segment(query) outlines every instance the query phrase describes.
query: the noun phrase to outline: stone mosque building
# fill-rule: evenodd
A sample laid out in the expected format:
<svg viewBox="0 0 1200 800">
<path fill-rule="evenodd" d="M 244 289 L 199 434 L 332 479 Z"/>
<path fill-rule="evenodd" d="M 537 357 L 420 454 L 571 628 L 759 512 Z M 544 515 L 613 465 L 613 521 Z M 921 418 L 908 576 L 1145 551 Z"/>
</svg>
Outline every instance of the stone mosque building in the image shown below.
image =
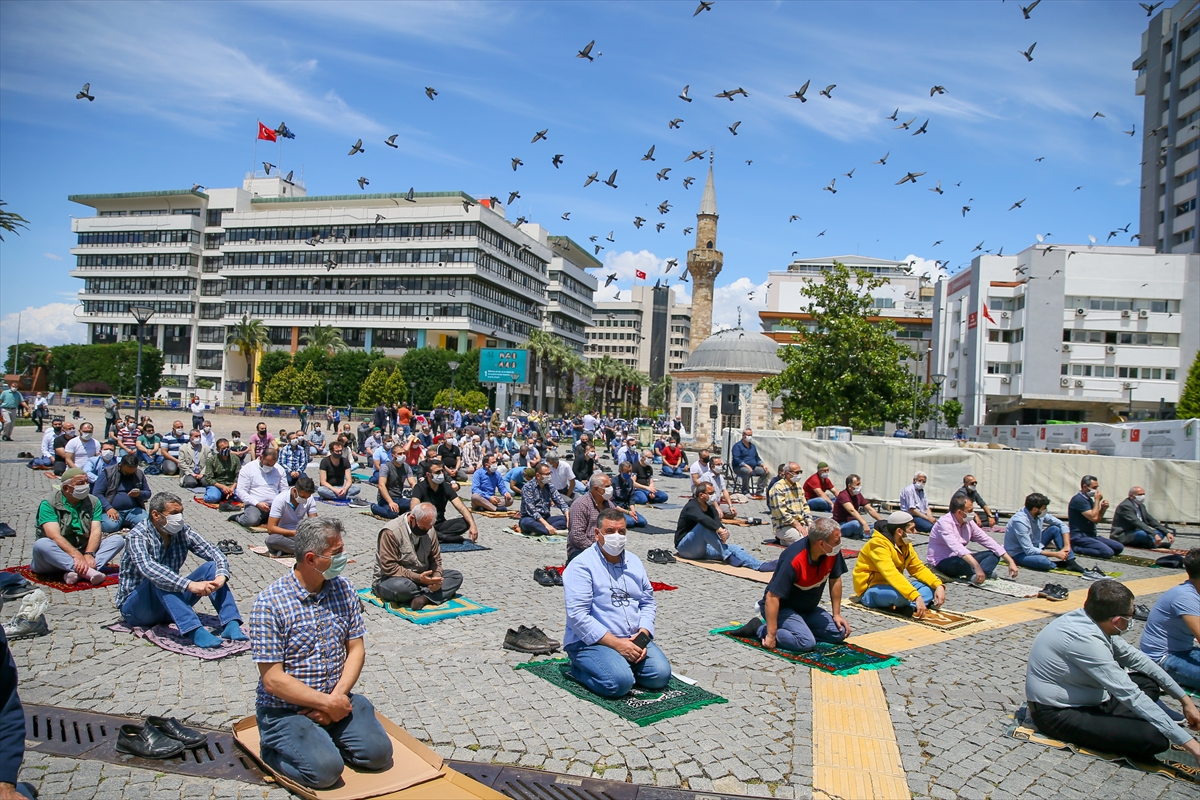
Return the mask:
<svg viewBox="0 0 1200 800">
<path fill-rule="evenodd" d="M 777 343 L 768 337 L 739 327 L 712 334 L 713 295 L 715 279 L 723 267 L 723 253 L 716 248 L 718 214 L 711 161 L 697 219 L 695 247 L 687 253 L 687 268 L 693 280 L 691 339 L 692 351 L 685 365 L 671 372 L 673 384 L 672 415 L 682 419 L 682 441 L 701 444 L 719 441 L 722 428 L 778 428 L 779 411 L 772 408 L 772 397 L 754 388 L 762 378 L 782 372 L 784 365 L 777 353 Z"/>
</svg>

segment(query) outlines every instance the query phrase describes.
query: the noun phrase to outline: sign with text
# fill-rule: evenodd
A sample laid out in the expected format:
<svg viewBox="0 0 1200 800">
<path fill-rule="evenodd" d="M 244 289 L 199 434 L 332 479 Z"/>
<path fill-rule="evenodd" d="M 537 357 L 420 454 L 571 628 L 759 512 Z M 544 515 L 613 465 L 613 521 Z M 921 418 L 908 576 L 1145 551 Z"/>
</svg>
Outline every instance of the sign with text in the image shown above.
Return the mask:
<svg viewBox="0 0 1200 800">
<path fill-rule="evenodd" d="M 528 350 L 514 348 L 510 349 L 485 348 L 480 350 L 479 381 L 487 383 L 524 383 L 528 381 Z"/>
</svg>

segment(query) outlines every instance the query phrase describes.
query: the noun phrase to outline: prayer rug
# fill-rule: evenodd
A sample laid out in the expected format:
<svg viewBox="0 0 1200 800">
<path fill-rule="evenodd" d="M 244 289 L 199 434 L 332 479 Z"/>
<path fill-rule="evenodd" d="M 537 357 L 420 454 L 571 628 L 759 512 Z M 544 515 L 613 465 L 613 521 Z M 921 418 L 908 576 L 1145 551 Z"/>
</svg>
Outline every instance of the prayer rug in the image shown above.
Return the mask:
<svg viewBox="0 0 1200 800">
<path fill-rule="evenodd" d="M 1057 568 L 1050 570 L 1050 573 L 1077 577 L 1081 577 L 1081 573 L 1074 571 L 1061 568 Z M 1116 572 L 1104 572 L 1106 577 L 1117 579 L 1124 574 L 1118 571 Z"/>
<path fill-rule="evenodd" d="M 293 556 L 284 554 L 276 556 L 270 554 L 270 549 L 265 545 L 248 546 L 246 549 L 250 552 L 282 562 L 290 562 L 289 565 L 294 565 L 295 561 Z"/>
<path fill-rule="evenodd" d="M 376 514 L 368 508 L 364 508 L 355 513 L 357 513 L 390 523 L 391 520 L 382 516 Z"/>
<path fill-rule="evenodd" d="M 1152 558 L 1144 558 L 1124 552 L 1124 553 L 1113 556 L 1105 561 L 1144 567 L 1158 568 L 1157 560 L 1157 556 Z"/>
<path fill-rule="evenodd" d="M 194 501 L 214 510 L 219 510 L 220 503 L 211 503 L 204 500 L 202 495 L 198 494 L 193 497 Z M 243 508 L 243 504 L 239 501 L 229 501 L 237 508 Z"/>
<path fill-rule="evenodd" d="M 1022 584 L 1011 580 L 1000 578 L 989 578 L 981 585 L 964 578 L 947 576 L 939 571 L 933 571 L 946 582 L 970 586 L 974 588 L 1010 597 L 1023 598 L 1031 598 L 1036 597 L 1043 591 L 1037 586 Z"/>
<path fill-rule="evenodd" d="M 518 670 L 526 670 L 581 699 L 592 703 L 616 715 L 640 726 L 650 725 L 663 719 L 682 715 L 707 705 L 728 703 L 726 699 L 693 685 L 684 682 L 673 676 L 665 690 L 650 690 L 635 686 L 628 695 L 618 698 L 604 698 L 593 693 L 569 675 L 569 660 L 564 658 L 524 662 L 513 667 Z"/>
<path fill-rule="evenodd" d="M 104 566 L 100 570 L 107 576 L 104 582 L 96 586 L 85 580 L 81 580 L 74 585 L 69 585 L 61 581 L 32 572 L 31 565 L 22 565 L 4 569 L 3 571 L 17 574 L 34 583 L 50 587 L 62 592 L 73 592 L 115 586 L 119 583 L 118 567 L 111 565 Z"/>
<path fill-rule="evenodd" d="M 346 498 L 336 499 L 332 500 L 318 496 L 316 499 L 322 503 L 334 506 L 345 507 L 350 505 L 350 499 Z"/>
<path fill-rule="evenodd" d="M 519 519 L 520 515 L 520 511 L 492 511 L 473 509 L 471 514 L 488 518 L 499 519 Z"/>
<path fill-rule="evenodd" d="M 564 535 L 551 536 L 553 535 L 529 535 L 521 532 L 518 525 L 503 527 L 499 530 L 522 539 L 544 543 L 559 544 L 565 544 L 568 538 Z"/>
<path fill-rule="evenodd" d="M 676 554 L 677 561 L 683 563 L 708 570 L 765 584 L 770 582 L 773 573 L 767 572 L 761 572 L 742 567 L 734 567 L 721 562 L 692 560 L 680 557 Z"/>
<path fill-rule="evenodd" d="M 1163 555 L 1187 555 L 1188 549 L 1168 548 L 1169 547 L 1149 549 L 1137 548 L 1126 546 L 1125 550 L 1123 554 L 1143 557 L 1149 560 L 1154 560 Z"/>
<path fill-rule="evenodd" d="M 856 597 L 851 597 L 848 601 L 848 605 L 855 609 L 942 631 L 953 631 L 976 624 L 982 624 L 986 621 L 981 618 L 949 611 L 928 609 L 925 619 L 918 619 L 914 617 L 894 612 L 889 609 L 872 608 L 861 604 Z"/>
<path fill-rule="evenodd" d="M 1164 760 L 1158 760 L 1148 763 L 1135 761 L 1125 756 L 1100 752 L 1087 749 L 1074 744 L 1052 738 L 1037 730 L 1025 707 L 1021 707 L 1014 716 L 1012 724 L 1007 728 L 1007 736 L 1017 740 L 1059 749 L 1067 749 L 1079 754 L 1094 757 L 1110 762 L 1122 762 L 1144 772 L 1158 774 L 1188 783 L 1200 783 L 1200 768 L 1183 763 L 1182 759 L 1191 757 L 1181 748 L 1174 745 L 1166 752 Z"/>
<path fill-rule="evenodd" d="M 351 474 L 353 478 L 363 482 L 369 481 L 373 471 L 352 470 Z"/>
<path fill-rule="evenodd" d="M 495 608 L 480 605 L 460 595 L 454 597 L 438 605 L 429 605 L 419 611 L 393 602 L 385 602 L 375 595 L 371 587 L 358 589 L 358 596 L 364 601 L 383 609 L 389 613 L 419 625 L 427 625 L 440 621 L 457 617 L 494 612 Z"/>
<path fill-rule="evenodd" d="M 235 642 L 223 639 L 220 647 L 212 648 L 204 648 L 196 646 L 187 637 L 180 635 L 175 623 L 163 623 L 148 629 L 130 625 L 122 621 L 104 627 L 108 630 L 120 633 L 130 633 L 167 651 L 204 660 L 217 660 L 249 651 L 252 647 L 249 640 Z M 217 616 L 209 614 L 198 614 L 201 624 L 212 631 L 219 631 L 221 627 Z"/>
<path fill-rule="evenodd" d="M 838 676 L 852 675 L 864 670 L 874 670 L 891 668 L 901 663 L 901 659 L 847 643 L 837 644 L 818 642 L 814 651 L 798 653 L 776 648 L 767 648 L 756 638 L 745 638 L 732 634 L 742 626 L 736 624 L 711 630 L 710 634 L 723 636 L 741 644 L 770 654 L 778 658 Z"/>
<path fill-rule="evenodd" d="M 484 551 L 492 549 L 467 540 L 460 543 L 439 543 L 440 552 L 444 553 L 457 552 L 463 552 Z"/>
</svg>

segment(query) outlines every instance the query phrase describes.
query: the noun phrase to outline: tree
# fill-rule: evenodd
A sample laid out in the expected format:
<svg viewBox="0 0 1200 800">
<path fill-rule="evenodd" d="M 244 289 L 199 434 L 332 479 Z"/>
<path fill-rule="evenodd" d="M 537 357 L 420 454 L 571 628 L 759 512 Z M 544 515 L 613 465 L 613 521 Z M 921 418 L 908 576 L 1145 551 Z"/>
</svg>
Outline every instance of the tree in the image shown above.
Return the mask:
<svg viewBox="0 0 1200 800">
<path fill-rule="evenodd" d="M 275 350 L 262 353 L 259 362 L 257 371 L 259 380 L 264 386 L 282 370 L 293 363 L 292 355 L 284 350 Z"/>
<path fill-rule="evenodd" d="M 311 328 L 309 332 L 300 338 L 301 343 L 309 347 L 324 351 L 330 357 L 347 350 L 348 346 L 342 338 L 342 328 L 317 324 Z"/>
<path fill-rule="evenodd" d="M 357 401 L 358 407 L 374 409 L 381 402 L 385 402 L 389 372 L 384 367 L 378 367 L 371 371 L 362 385 Z"/>
<path fill-rule="evenodd" d="M 0 200 L 0 230 L 20 234 L 20 228 L 28 229 L 28 222 L 21 215 L 3 208 L 7 203 Z M 0 242 L 4 241 L 3 235 L 0 235 Z"/>
<path fill-rule="evenodd" d="M 349 404 L 357 404 L 361 388 L 372 370 L 385 365 L 389 373 L 395 370 L 398 362 L 378 352 L 368 353 L 363 350 L 347 350 L 328 359 L 326 363 L 325 378 L 330 380 L 330 403 L 339 407 Z M 407 399 L 408 391 L 406 386 L 402 398 Z"/>
<path fill-rule="evenodd" d="M 253 402 L 254 395 L 255 367 L 258 356 L 263 352 L 270 343 L 268 329 L 261 320 L 255 319 L 251 320 L 244 314 L 240 322 L 234 324 L 228 335 L 226 349 L 239 351 L 245 357 L 247 365 L 247 402 Z"/>
<path fill-rule="evenodd" d="M 399 404 L 403 402 L 408 398 L 409 391 L 407 384 L 402 373 L 399 369 L 393 369 L 389 375 L 384 390 L 384 395 L 386 402 Z"/>
<path fill-rule="evenodd" d="M 947 426 L 951 428 L 957 428 L 963 409 L 961 402 L 954 398 L 950 398 L 943 402 L 941 406 L 941 412 Z"/>
<path fill-rule="evenodd" d="M 259 394 L 261 401 L 265 403 L 291 403 L 299 373 L 293 365 L 289 364 L 269 379 L 262 382 Z"/>
<path fill-rule="evenodd" d="M 659 410 L 665 410 L 669 408 L 670 403 L 672 380 L 670 375 L 664 375 L 662 379 L 652 384 L 649 396 L 649 403 L 652 409 Z"/>
<path fill-rule="evenodd" d="M 1191 366 L 1179 401 L 1176 407 L 1176 419 L 1189 419 L 1195 417 L 1200 417 L 1200 353 L 1198 353 Z"/>
<path fill-rule="evenodd" d="M 132 393 L 137 371 L 137 341 L 107 344 L 70 344 L 56 346 L 50 349 L 49 363 L 50 367 L 48 379 L 50 387 L 55 389 L 68 385 L 72 387 L 88 382 L 101 382 L 123 393 Z M 144 346 L 142 361 L 142 390 L 144 394 L 155 394 L 161 386 L 164 360 L 162 352 L 154 347 Z"/>
<path fill-rule="evenodd" d="M 451 372 L 448 365 L 450 361 L 459 361 L 465 354 L 425 347 L 409 349 L 399 360 L 399 368 L 406 378 L 416 384 L 414 392 L 415 401 L 418 407 L 426 409 L 432 408 L 434 397 L 438 391 L 451 385 Z M 474 384 L 478 385 L 476 376 Z M 455 383 L 457 389 L 457 379 Z"/>
<path fill-rule="evenodd" d="M 51 347 L 42 344 L 27 341 L 8 346 L 4 369 L 6 373 L 23 373 L 28 366 L 47 366 Z M 16 363 L 18 348 L 20 363 Z"/>
<path fill-rule="evenodd" d="M 805 311 L 812 317 L 814 328 L 794 337 L 796 341 L 778 352 L 786 367 L 781 374 L 763 379 L 757 388 L 777 397 L 787 388 L 791 393 L 783 397 L 783 419 L 800 420 L 807 426 L 844 425 L 862 429 L 880 427 L 883 422 L 910 419 L 914 405 L 914 380 L 905 362 L 913 357 L 910 349 L 893 337 L 898 327 L 889 320 L 872 321 L 872 291 L 888 281 L 864 270 L 852 270 L 837 262 L 822 282 L 809 282 L 801 292 L 809 301 Z M 784 324 L 800 331 L 801 323 L 785 319 Z M 918 389 L 918 406 L 928 389 Z"/>
<path fill-rule="evenodd" d="M 456 408 L 463 411 L 472 412 L 488 407 L 488 396 L 482 392 L 475 390 L 465 392 L 453 390 L 453 405 L 451 401 L 452 389 L 443 389 L 436 394 L 432 405 Z"/>
</svg>

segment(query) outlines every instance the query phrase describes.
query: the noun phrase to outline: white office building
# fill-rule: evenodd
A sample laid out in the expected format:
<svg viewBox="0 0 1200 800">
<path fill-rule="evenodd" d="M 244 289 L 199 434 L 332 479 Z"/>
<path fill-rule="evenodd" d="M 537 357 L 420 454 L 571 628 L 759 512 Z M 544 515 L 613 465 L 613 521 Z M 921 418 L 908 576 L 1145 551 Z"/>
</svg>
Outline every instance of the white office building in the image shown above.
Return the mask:
<svg viewBox="0 0 1200 800">
<path fill-rule="evenodd" d="M 658 382 L 671 372 L 684 366 L 690 353 L 691 305 L 676 300 L 673 287 L 656 286 L 632 286 L 630 301 L 601 301 L 596 304 L 593 322 L 586 332 L 587 340 L 584 355 L 592 360 L 608 356 L 648 376 L 650 382 L 643 387 L 643 404 L 648 404 L 650 385 Z"/>
<path fill-rule="evenodd" d="M 349 346 L 399 357 L 408 347 L 438 347 L 466 353 L 471 348 L 519 346 L 533 329 L 545 327 L 580 342 L 594 280 L 574 265 L 562 263 L 560 287 L 553 313 L 548 313 L 549 266 L 555 257 L 545 231 L 536 225 L 514 226 L 505 219 L 503 208 L 459 192 L 308 197 L 302 184 L 261 176 L 248 176 L 240 188 L 78 195 L 68 199 L 96 210 L 96 215 L 73 218 L 76 265 L 72 275 L 85 281 L 79 296 L 91 343 L 135 339 L 137 328 L 128 307 L 139 304 L 155 309 L 143 340 L 165 352 L 164 393 L 186 393 L 204 382 L 216 388 L 201 393 L 206 399 L 232 403 L 246 402 L 246 363 L 240 354 L 225 350 L 228 328 L 245 316 L 268 325 L 272 346 L 297 351 L 301 337 L 315 324 L 339 327 Z"/>
<path fill-rule="evenodd" d="M 965 408 L 960 424 L 1037 424 L 1050 421 L 1113 422 L 1131 415 L 1135 420 L 1170 416 L 1200 343 L 1200 255 L 1157 254 L 1153 247 L 1135 247 L 1040 244 L 1013 255 L 976 257 L 969 267 L 936 284 L 933 337 L 938 371 L 946 376 L 941 399 L 957 398 Z"/>
</svg>

